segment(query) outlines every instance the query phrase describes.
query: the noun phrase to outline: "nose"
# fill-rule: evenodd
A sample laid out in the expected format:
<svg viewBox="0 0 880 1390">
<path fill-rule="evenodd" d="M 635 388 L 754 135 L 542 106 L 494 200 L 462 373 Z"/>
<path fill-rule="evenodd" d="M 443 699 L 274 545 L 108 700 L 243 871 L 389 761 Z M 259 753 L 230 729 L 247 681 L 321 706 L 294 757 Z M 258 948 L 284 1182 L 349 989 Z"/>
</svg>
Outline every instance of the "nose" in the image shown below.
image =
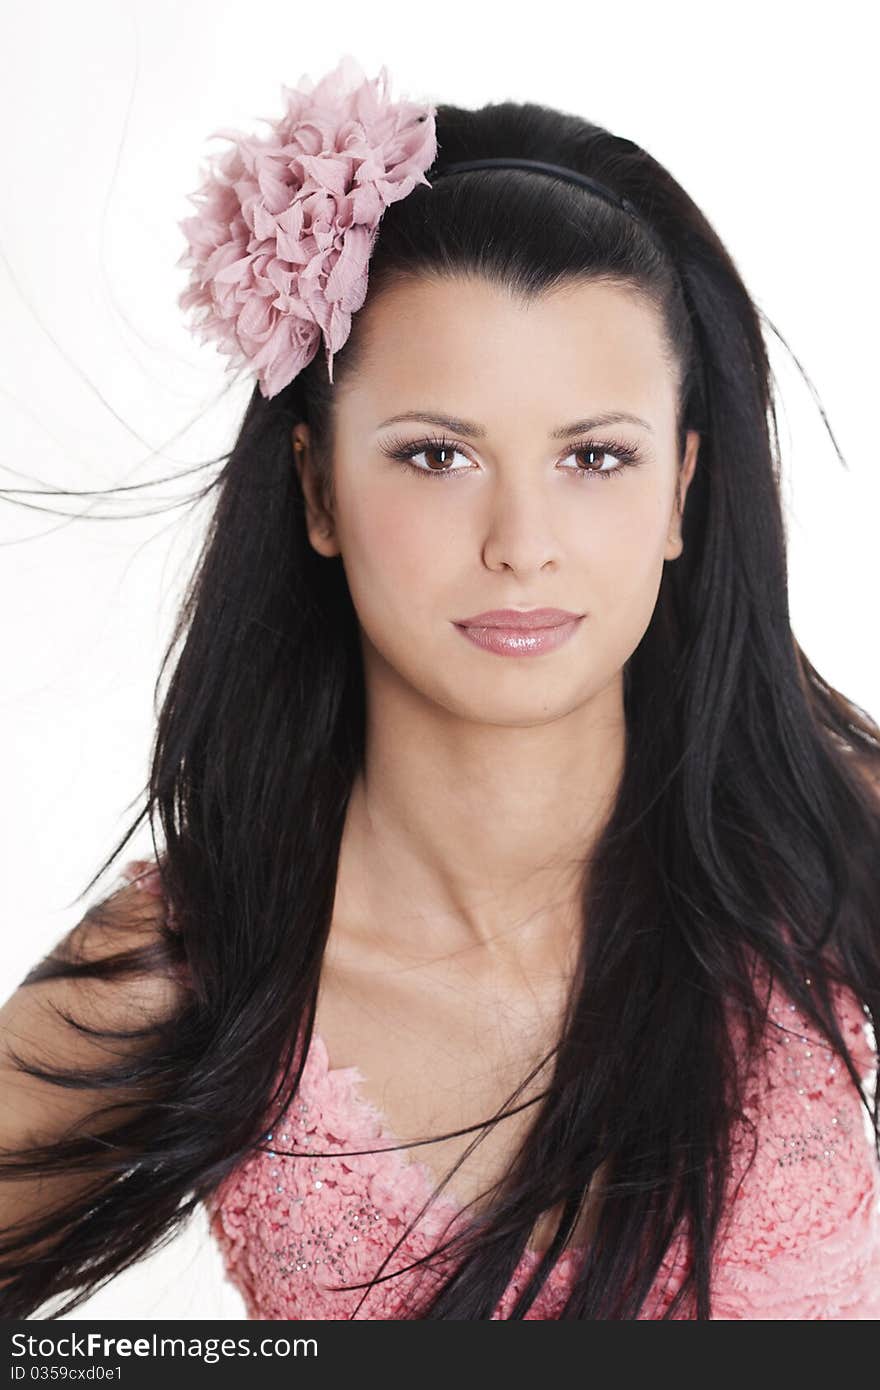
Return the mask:
<svg viewBox="0 0 880 1390">
<path fill-rule="evenodd" d="M 523 575 L 559 562 L 560 550 L 558 502 L 551 502 L 545 482 L 533 479 L 508 479 L 495 484 L 488 504 L 483 543 L 483 561 L 489 569 L 508 568 Z"/>
</svg>

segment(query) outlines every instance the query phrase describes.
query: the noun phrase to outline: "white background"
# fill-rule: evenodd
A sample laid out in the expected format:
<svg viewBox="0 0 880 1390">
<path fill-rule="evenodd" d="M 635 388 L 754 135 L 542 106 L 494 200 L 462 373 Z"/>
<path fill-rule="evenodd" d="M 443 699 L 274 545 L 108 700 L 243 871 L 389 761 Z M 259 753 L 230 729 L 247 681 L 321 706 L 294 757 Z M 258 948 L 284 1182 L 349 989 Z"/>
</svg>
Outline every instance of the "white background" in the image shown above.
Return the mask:
<svg viewBox="0 0 880 1390">
<path fill-rule="evenodd" d="M 192 338 L 175 303 L 187 273 L 174 265 L 184 246 L 176 222 L 189 214 L 210 132 L 222 126 L 263 133 L 259 118 L 281 113 L 281 86 L 319 78 L 350 51 L 371 78 L 386 63 L 395 96 L 476 106 L 491 100 L 537 100 L 580 114 L 644 145 L 690 192 L 724 239 L 759 307 L 779 329 L 812 380 L 849 468 L 840 465 L 816 403 L 782 347 L 770 336 L 771 359 L 780 382 L 793 628 L 824 678 L 879 717 L 880 671 L 877 649 L 877 473 L 876 76 L 864 29 L 868 5 L 631 3 L 615 6 L 548 2 L 518 10 L 499 4 L 309 6 L 269 0 L 249 9 L 228 0 L 34 0 L 2 11 L 0 84 L 4 137 L 0 145 L 0 489 L 45 486 L 85 489 L 144 482 L 227 451 L 250 390 L 248 380 L 228 391 L 222 356 Z M 3 753 L 0 807 L 2 930 L 0 993 L 3 997 L 109 885 L 75 901 L 140 804 L 154 722 L 153 688 L 160 655 L 209 507 L 149 519 L 72 521 L 6 503 L 0 509 Z M 224 1278 L 202 1219 L 176 1242 L 118 1278 L 73 1316 L 144 1318 L 242 1317 L 244 1306 Z M 148 498 L 179 496 L 197 476 L 145 492 Z M 46 502 L 85 511 L 89 499 Z M 98 498 L 97 512 L 114 515 L 113 503 Z"/>
</svg>

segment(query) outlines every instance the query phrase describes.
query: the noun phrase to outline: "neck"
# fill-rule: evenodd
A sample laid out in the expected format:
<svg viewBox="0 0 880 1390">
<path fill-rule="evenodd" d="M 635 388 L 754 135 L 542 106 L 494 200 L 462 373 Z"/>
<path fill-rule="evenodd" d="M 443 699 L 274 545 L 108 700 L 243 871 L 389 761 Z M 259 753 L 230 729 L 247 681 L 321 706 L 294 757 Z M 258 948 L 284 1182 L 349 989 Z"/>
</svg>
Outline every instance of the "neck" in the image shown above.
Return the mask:
<svg viewBox="0 0 880 1390">
<path fill-rule="evenodd" d="M 531 958 L 546 962 L 547 948 L 566 947 L 573 933 L 581 934 L 580 888 L 593 848 L 611 810 L 622 774 L 626 738 L 621 682 L 616 682 L 569 714 L 548 723 L 524 727 L 480 724 L 460 718 L 397 687 L 385 699 L 369 701 L 365 770 L 352 789 L 340 856 L 335 913 L 356 931 L 377 935 L 388 948 L 434 955 L 461 951 L 501 964 L 526 966 Z"/>
</svg>

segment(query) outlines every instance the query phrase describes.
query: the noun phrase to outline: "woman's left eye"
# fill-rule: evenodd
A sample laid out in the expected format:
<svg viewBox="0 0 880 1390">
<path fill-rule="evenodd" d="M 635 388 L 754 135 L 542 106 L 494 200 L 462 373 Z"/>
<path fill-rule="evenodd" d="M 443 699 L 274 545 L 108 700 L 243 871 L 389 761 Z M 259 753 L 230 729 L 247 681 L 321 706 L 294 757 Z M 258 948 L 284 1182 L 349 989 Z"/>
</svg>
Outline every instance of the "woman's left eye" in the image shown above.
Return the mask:
<svg viewBox="0 0 880 1390">
<path fill-rule="evenodd" d="M 590 443 L 577 446 L 569 457 L 586 456 L 590 461 L 587 467 L 572 470 L 585 477 L 609 478 L 620 476 L 626 468 L 640 462 L 638 454 L 631 446 L 611 443 L 604 444 Z M 602 456 L 603 462 L 596 468 L 592 462 L 598 456 Z M 615 460 L 614 465 L 608 469 L 604 465 L 608 458 Z"/>
<path fill-rule="evenodd" d="M 637 465 L 642 461 L 636 449 L 619 441 L 586 441 L 577 445 L 566 458 L 584 456 L 588 461 L 587 465 L 563 469 L 584 478 L 608 479 L 620 476 L 626 468 Z M 425 476 L 443 478 L 469 472 L 468 468 L 431 467 L 413 462 L 421 455 L 464 455 L 463 447 L 455 441 L 433 437 L 414 441 L 393 440 L 381 447 L 386 456 L 399 461 L 410 471 Z M 612 466 L 605 466 L 610 458 Z"/>
</svg>

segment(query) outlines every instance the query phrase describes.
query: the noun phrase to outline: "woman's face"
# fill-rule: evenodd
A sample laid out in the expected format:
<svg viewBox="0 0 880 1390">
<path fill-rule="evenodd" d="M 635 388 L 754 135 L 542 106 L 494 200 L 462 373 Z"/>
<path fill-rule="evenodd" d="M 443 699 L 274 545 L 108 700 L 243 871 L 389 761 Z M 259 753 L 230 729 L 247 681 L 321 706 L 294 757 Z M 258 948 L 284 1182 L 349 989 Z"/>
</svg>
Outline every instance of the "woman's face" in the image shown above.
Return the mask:
<svg viewBox="0 0 880 1390">
<path fill-rule="evenodd" d="M 410 691 L 460 717 L 479 722 L 525 726 L 551 721 L 581 706 L 617 681 L 652 618 L 665 560 L 676 559 L 681 549 L 676 483 L 684 500 L 696 460 L 698 435 L 689 433 L 681 478 L 675 440 L 675 381 L 655 309 L 622 287 L 585 283 L 560 288 L 526 305 L 479 278 L 401 284 L 364 308 L 362 368 L 337 388 L 333 513 L 323 512 L 307 469 L 303 474 L 311 544 L 324 556 L 340 555 L 362 632 L 366 676 L 403 682 Z M 566 643 L 537 655 L 511 656 L 484 649 L 465 636 L 457 624 L 488 609 L 552 607 L 583 615 Z M 601 416 L 608 422 L 569 431 L 571 424 Z M 389 456 L 389 450 L 412 450 L 411 465 Z M 308 429 L 297 425 L 294 436 L 308 442 Z"/>
</svg>

